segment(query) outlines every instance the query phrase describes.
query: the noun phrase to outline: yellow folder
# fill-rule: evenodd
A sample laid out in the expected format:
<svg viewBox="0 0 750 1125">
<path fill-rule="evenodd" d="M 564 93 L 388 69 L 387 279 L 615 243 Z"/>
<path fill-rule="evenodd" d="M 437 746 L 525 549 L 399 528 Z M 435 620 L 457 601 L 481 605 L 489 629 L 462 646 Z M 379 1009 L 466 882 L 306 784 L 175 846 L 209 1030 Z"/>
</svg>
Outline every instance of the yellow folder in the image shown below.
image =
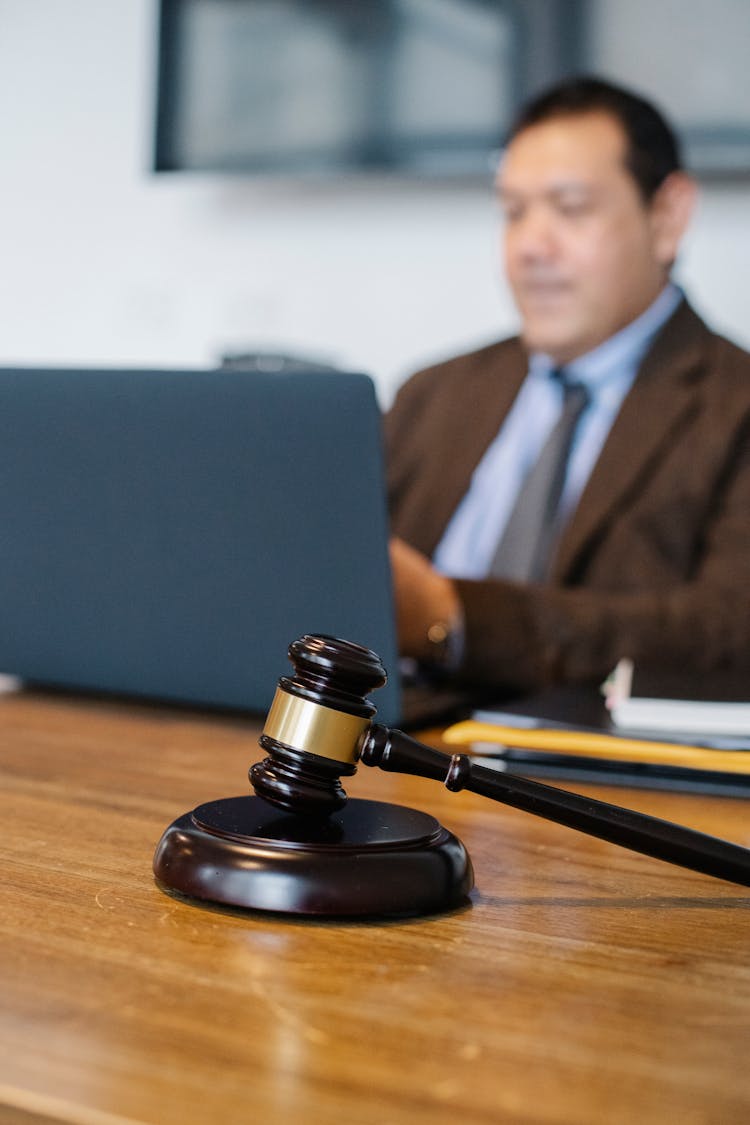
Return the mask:
<svg viewBox="0 0 750 1125">
<path fill-rule="evenodd" d="M 519 749 L 554 754 L 663 765 L 670 765 L 703 770 L 750 774 L 750 751 L 718 750 L 692 745 L 678 744 L 566 729 L 516 727 L 472 720 L 466 720 L 450 727 L 441 735 L 447 744 L 468 747 L 470 752 L 482 756 L 488 756 L 487 744 L 503 749 Z M 474 744 L 484 744 L 480 749 Z"/>
</svg>

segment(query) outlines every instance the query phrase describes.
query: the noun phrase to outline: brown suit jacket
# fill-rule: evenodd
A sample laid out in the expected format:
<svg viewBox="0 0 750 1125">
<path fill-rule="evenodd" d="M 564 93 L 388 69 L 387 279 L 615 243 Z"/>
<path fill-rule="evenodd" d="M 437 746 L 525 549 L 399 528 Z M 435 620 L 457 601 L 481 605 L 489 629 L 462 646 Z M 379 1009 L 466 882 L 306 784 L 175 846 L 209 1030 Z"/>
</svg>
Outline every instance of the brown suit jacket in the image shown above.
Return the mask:
<svg viewBox="0 0 750 1125">
<path fill-rule="evenodd" d="M 494 580 L 457 582 L 466 617 L 466 676 L 473 680 L 527 690 L 554 681 L 600 681 L 624 655 L 645 666 L 705 674 L 750 670 L 750 355 L 709 330 L 684 301 L 656 338 L 621 409 L 577 507 L 563 534 L 550 584 L 533 586 Z M 400 391 L 385 421 L 392 532 L 431 556 L 472 475 L 506 415 L 526 373 L 528 359 L 518 339 L 510 339 L 417 373 Z"/>
</svg>

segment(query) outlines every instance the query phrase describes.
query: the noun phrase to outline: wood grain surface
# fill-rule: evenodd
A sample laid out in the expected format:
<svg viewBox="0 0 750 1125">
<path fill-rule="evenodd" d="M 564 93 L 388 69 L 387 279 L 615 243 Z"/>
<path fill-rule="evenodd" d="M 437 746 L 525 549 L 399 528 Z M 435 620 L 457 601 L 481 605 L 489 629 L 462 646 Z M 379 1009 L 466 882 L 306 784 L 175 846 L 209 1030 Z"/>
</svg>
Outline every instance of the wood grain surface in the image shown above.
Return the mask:
<svg viewBox="0 0 750 1125">
<path fill-rule="evenodd" d="M 473 859 L 477 886 L 466 906 L 449 915 L 394 922 L 320 922 L 202 908 L 168 897 L 154 883 L 150 863 L 161 832 L 180 814 L 207 800 L 247 792 L 247 766 L 259 757 L 255 719 L 22 691 L 0 697 L 0 806 L 2 829 L 2 908 L 0 912 L 0 1123 L 77 1122 L 83 1125 L 302 1122 L 312 1125 L 425 1125 L 442 1122 L 597 1123 L 735 1123 L 750 1121 L 750 896 L 745 889 L 649 859 L 465 793 L 452 795 L 435 783 L 362 769 L 347 785 L 350 795 L 393 801 L 430 812 L 461 837 Z M 750 805 L 739 800 L 590 787 L 587 792 L 750 846 Z"/>
</svg>

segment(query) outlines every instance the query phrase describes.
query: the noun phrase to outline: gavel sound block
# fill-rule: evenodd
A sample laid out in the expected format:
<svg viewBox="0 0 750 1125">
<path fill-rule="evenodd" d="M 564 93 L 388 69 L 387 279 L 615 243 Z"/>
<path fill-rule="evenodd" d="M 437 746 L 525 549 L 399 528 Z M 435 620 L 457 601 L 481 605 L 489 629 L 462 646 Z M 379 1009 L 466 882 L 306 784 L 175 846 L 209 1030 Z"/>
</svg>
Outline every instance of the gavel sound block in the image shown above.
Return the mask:
<svg viewBox="0 0 750 1125">
<path fill-rule="evenodd" d="M 154 857 L 155 876 L 165 890 L 200 900 L 253 909 L 335 917 L 417 915 L 449 909 L 464 901 L 474 882 L 470 861 L 462 843 L 430 816 L 416 810 L 365 800 L 347 801 L 339 779 L 355 773 L 357 762 L 442 781 L 449 790 L 465 789 L 625 847 L 684 867 L 750 886 L 750 850 L 667 821 L 478 765 L 465 755 L 445 755 L 401 733 L 372 723 L 375 708 L 366 695 L 385 682 L 385 672 L 376 654 L 355 644 L 323 636 L 308 636 L 294 642 L 288 650 L 296 675 L 281 679 L 260 742 L 268 757 L 250 768 L 250 777 L 256 796 L 235 797 L 205 804 L 175 821 L 164 833 Z"/>
<path fill-rule="evenodd" d="M 462 903 L 474 884 L 470 860 L 462 843 L 429 814 L 413 809 L 371 800 L 347 799 L 339 778 L 354 774 L 363 739 L 370 730 L 375 707 L 365 696 L 385 683 L 386 675 L 378 656 L 363 647 L 328 637 L 312 636 L 295 641 L 288 650 L 296 674 L 281 679 L 259 743 L 270 756 L 250 768 L 250 779 L 256 794 L 229 798 L 204 804 L 176 820 L 164 833 L 154 856 L 154 874 L 163 889 L 192 899 L 250 909 L 323 917 L 382 917 L 420 915 L 447 910 Z"/>
</svg>

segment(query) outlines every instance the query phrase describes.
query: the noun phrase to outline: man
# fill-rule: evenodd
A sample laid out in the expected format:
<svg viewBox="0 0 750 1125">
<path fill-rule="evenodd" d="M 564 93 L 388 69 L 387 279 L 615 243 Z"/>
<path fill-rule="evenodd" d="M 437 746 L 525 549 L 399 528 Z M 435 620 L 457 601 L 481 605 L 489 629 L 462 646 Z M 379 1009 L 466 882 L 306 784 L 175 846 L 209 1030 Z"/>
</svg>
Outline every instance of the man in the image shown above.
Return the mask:
<svg viewBox="0 0 750 1125">
<path fill-rule="evenodd" d="M 504 215 L 504 265 L 520 314 L 522 335 L 422 371 L 402 388 L 386 421 L 394 578 L 402 653 L 447 668 L 476 683 L 527 691 L 551 682 L 600 681 L 625 655 L 639 664 L 708 674 L 750 667 L 750 355 L 707 330 L 669 277 L 692 210 L 696 187 L 681 166 L 674 136 L 656 109 L 627 91 L 593 79 L 577 79 L 551 90 L 523 112 L 511 131 L 496 183 Z M 534 567 L 506 561 L 522 543 L 512 511 L 564 412 L 570 385 L 580 397 L 554 508 L 542 523 L 546 544 Z"/>
</svg>

